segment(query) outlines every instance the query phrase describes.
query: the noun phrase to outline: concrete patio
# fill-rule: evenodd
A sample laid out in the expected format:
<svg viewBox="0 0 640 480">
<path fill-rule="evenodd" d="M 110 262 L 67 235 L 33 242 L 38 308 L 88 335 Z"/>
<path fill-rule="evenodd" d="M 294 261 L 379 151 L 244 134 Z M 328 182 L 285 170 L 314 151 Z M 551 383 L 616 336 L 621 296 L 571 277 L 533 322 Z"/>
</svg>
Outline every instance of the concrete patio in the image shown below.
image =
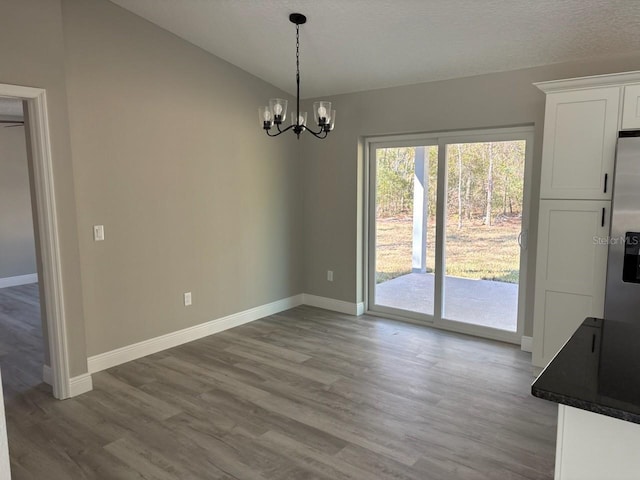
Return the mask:
<svg viewBox="0 0 640 480">
<path fill-rule="evenodd" d="M 510 331 L 517 331 L 518 284 L 445 276 L 445 307 L 444 318 L 461 322 Z M 382 283 L 376 286 L 375 302 L 377 305 L 433 315 L 434 304 L 434 275 L 430 273 L 410 273 Z"/>
</svg>

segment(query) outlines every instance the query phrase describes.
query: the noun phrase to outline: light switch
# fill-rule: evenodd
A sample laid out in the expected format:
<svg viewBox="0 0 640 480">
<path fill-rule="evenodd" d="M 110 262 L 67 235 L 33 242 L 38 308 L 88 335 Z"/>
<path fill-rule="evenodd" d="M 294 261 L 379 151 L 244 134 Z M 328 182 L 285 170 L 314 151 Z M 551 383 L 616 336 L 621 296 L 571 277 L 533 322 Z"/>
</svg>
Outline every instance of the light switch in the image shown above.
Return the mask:
<svg viewBox="0 0 640 480">
<path fill-rule="evenodd" d="M 105 237 L 104 236 L 104 226 L 102 225 L 94 225 L 93 227 L 94 237 L 94 241 L 103 241 Z"/>
</svg>

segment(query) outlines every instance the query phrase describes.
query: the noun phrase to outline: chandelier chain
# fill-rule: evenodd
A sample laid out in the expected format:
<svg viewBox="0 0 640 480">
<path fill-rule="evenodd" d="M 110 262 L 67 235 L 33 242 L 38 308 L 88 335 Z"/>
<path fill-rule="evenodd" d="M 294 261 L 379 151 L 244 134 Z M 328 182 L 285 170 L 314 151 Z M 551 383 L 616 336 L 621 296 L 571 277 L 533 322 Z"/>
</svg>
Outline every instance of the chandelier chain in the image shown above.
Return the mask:
<svg viewBox="0 0 640 480">
<path fill-rule="evenodd" d="M 299 25 L 296 25 L 296 69 L 297 75 L 299 78 Z"/>
<path fill-rule="evenodd" d="M 300 125 L 299 117 L 300 115 L 300 81 L 299 58 L 299 24 L 296 24 L 296 85 L 297 89 L 296 108 L 296 125 Z"/>
</svg>

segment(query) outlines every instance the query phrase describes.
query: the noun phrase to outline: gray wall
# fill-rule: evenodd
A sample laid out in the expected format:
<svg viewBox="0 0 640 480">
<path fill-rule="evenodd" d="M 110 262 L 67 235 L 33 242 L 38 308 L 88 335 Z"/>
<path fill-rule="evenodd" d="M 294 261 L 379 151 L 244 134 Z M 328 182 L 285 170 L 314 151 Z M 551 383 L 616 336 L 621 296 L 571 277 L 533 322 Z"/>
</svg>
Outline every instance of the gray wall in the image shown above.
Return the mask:
<svg viewBox="0 0 640 480">
<path fill-rule="evenodd" d="M 525 335 L 532 335 L 532 318 L 535 257 L 540 175 L 541 146 L 545 95 L 531 83 L 546 80 L 633 70 L 640 64 L 640 55 L 564 64 L 343 95 L 328 98 L 337 110 L 336 130 L 323 142 L 307 137 L 301 143 L 305 200 L 304 204 L 305 258 L 305 293 L 352 302 L 363 301 L 363 282 L 361 276 L 363 258 L 361 230 L 362 222 L 362 182 L 363 162 L 359 145 L 363 137 L 390 134 L 486 128 L 535 124 L 530 235 L 528 259 L 527 297 Z M 327 269 L 334 270 L 334 282 L 325 281 Z"/>
<path fill-rule="evenodd" d="M 358 155 L 359 138 L 369 135 L 536 124 L 532 231 L 536 221 L 544 96 L 531 85 L 533 81 L 636 69 L 639 57 L 539 68 L 333 97 L 338 111 L 338 126 L 328 140 L 281 138 L 276 141 L 267 138 L 258 126 L 256 108 L 270 98 L 283 92 L 104 0 L 23 0 L 3 3 L 0 19 L 0 82 L 47 88 L 62 257 L 72 376 L 86 371 L 86 357 L 303 292 L 353 302 L 362 300 L 360 220 L 362 159 Z M 93 243 L 91 226 L 105 224 L 106 241 Z M 193 291 L 194 306 L 182 307 L 182 292 Z M 325 282 L 327 268 L 335 271 L 335 282 Z"/>
<path fill-rule="evenodd" d="M 293 134 L 274 140 L 267 137 L 258 125 L 257 108 L 271 97 L 286 95 L 253 76 L 205 52 L 121 8 L 103 0 L 63 0 L 63 11 L 69 109 L 88 355 L 94 355 L 301 293 L 302 289 L 302 256 L 300 168 L 297 143 Z M 105 224 L 105 242 L 92 241 L 93 224 Z M 183 307 L 183 291 L 193 293 L 193 307 Z"/>
<path fill-rule="evenodd" d="M 258 127 L 257 106 L 283 92 L 104 0 L 25 0 L 4 3 L 0 20 L 0 83 L 34 86 L 47 89 L 65 292 L 72 376 L 86 372 L 87 357 L 303 292 L 299 146 L 292 137 L 271 141 Z M 92 224 L 105 224 L 106 240 L 98 244 L 92 241 Z M 193 291 L 193 307 L 182 307 L 182 292 Z"/>
<path fill-rule="evenodd" d="M 64 64 L 62 22 L 60 2 L 55 0 L 2 1 L 0 20 L 0 83 L 32 86 L 46 89 L 49 118 L 58 224 L 59 232 L 70 360 L 70 369 L 73 376 L 86 372 L 86 359 L 84 318 L 82 304 L 82 290 L 76 219 L 76 208 L 70 146 Z"/>
<path fill-rule="evenodd" d="M 32 216 L 26 144 L 24 126 L 5 128 L 0 124 L 0 279 L 5 278 L 36 273 L 35 243 Z"/>
</svg>

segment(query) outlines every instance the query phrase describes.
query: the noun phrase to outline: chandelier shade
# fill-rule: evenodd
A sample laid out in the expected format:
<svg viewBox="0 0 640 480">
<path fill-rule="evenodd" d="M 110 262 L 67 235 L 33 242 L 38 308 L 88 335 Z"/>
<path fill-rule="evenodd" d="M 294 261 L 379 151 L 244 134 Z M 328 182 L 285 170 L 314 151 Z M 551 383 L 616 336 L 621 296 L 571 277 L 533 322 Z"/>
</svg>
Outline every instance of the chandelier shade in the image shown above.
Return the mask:
<svg viewBox="0 0 640 480">
<path fill-rule="evenodd" d="M 319 126 L 323 126 L 330 123 L 331 109 L 331 102 L 321 101 L 313 103 L 314 116 L 315 120 Z"/>
<path fill-rule="evenodd" d="M 269 106 L 261 106 L 258 111 L 260 124 L 268 136 L 275 137 L 291 129 L 299 138 L 302 131 L 308 131 L 316 137 L 321 139 L 326 138 L 328 134 L 334 128 L 336 111 L 332 109 L 332 102 L 322 101 L 314 102 L 311 123 L 319 128 L 309 128 L 307 112 L 300 112 L 300 78 L 299 55 L 299 25 L 306 23 L 306 17 L 299 13 L 294 13 L 289 16 L 289 20 L 296 25 L 296 101 L 295 110 L 291 110 L 291 126 L 284 128 L 280 127 L 286 119 L 288 103 L 286 99 L 276 98 L 269 99 Z"/>
</svg>

